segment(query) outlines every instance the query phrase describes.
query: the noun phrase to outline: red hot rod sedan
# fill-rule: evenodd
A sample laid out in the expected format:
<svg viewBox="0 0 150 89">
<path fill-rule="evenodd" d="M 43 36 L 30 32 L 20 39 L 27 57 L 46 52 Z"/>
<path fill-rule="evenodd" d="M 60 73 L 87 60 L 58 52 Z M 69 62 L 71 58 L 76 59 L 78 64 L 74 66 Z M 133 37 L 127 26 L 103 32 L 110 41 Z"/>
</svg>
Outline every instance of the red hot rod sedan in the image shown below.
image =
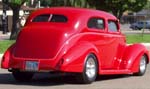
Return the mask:
<svg viewBox="0 0 150 89">
<path fill-rule="evenodd" d="M 16 80 L 23 81 L 31 80 L 35 72 L 48 72 L 52 71 L 66 73 L 70 73 L 77 74 L 78 78 L 83 83 L 91 83 L 95 80 L 97 75 L 120 74 L 129 74 L 144 75 L 148 62 L 149 64 L 149 59 L 148 50 L 143 45 L 139 44 L 127 45 L 126 42 L 125 36 L 121 33 L 119 24 L 118 19 L 114 16 L 108 13 L 101 11 L 86 9 L 77 8 L 61 7 L 56 7 L 52 8 L 48 8 L 40 9 L 34 12 L 29 16 L 25 25 L 20 32 L 16 41 L 5 53 L 2 59 L 2 63 L 1 64 L 2 68 L 7 69 L 12 72 L 12 74 Z"/>
</svg>

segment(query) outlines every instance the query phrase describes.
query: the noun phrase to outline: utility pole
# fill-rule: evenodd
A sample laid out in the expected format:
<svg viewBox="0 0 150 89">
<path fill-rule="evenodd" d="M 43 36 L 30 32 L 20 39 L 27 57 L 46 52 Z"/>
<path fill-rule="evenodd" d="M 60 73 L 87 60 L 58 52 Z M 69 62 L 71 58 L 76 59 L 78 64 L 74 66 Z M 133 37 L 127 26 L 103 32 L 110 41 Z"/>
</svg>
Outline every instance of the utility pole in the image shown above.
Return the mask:
<svg viewBox="0 0 150 89">
<path fill-rule="evenodd" d="M 2 20 L 2 24 L 3 34 L 6 34 L 8 30 L 8 17 L 6 13 L 7 7 L 7 6 L 4 2 L 7 2 L 7 0 L 3 0 L 2 2 L 3 2 L 3 9 Z"/>
</svg>

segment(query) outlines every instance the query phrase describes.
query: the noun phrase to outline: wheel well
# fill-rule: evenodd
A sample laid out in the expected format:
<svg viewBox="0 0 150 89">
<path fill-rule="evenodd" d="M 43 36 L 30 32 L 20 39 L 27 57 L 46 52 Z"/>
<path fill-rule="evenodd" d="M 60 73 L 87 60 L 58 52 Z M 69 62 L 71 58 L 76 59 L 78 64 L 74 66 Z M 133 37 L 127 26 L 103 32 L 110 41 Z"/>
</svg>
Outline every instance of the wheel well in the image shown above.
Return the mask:
<svg viewBox="0 0 150 89">
<path fill-rule="evenodd" d="M 147 65 L 149 63 L 149 59 L 147 54 L 145 54 L 144 55 L 146 58 Z"/>
<path fill-rule="evenodd" d="M 97 65 L 97 74 L 99 74 L 99 61 L 97 57 L 94 53 L 89 53 L 93 55 L 94 55 Z"/>
</svg>

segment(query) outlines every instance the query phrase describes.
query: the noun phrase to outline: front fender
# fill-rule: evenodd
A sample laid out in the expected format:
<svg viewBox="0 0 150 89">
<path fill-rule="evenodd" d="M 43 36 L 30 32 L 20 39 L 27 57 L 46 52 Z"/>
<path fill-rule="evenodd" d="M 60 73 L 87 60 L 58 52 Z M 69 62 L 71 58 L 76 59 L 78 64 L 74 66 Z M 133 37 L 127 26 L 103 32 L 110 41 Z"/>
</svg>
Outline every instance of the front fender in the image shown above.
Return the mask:
<svg viewBox="0 0 150 89">
<path fill-rule="evenodd" d="M 92 44 L 88 42 L 78 42 L 76 45 L 69 49 L 69 50 L 63 57 L 63 63 L 61 67 L 61 70 L 67 72 L 82 72 L 83 70 L 85 60 L 86 56 L 90 53 L 92 53 L 96 55 L 98 54 L 98 51 L 96 47 Z"/>
<path fill-rule="evenodd" d="M 139 68 L 139 66 L 140 60 L 142 55 L 146 55 L 149 60 L 149 55 L 148 51 L 144 45 L 140 44 L 134 44 L 132 45 L 128 45 L 125 50 L 125 52 L 122 59 L 124 60 L 123 63 L 124 68 L 127 69 L 128 69 L 134 72 L 138 72 Z"/>
</svg>

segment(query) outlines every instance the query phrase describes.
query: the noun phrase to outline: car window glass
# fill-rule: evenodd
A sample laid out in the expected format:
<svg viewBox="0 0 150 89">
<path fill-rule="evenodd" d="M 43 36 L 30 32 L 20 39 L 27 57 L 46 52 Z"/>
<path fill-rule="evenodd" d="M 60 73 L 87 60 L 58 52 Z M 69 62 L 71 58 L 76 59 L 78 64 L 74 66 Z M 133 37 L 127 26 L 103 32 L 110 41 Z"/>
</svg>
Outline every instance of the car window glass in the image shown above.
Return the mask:
<svg viewBox="0 0 150 89">
<path fill-rule="evenodd" d="M 65 16 L 61 15 L 53 15 L 51 19 L 51 22 L 66 22 L 67 20 L 67 18 Z"/>
<path fill-rule="evenodd" d="M 88 22 L 87 26 L 88 24 L 88 28 L 89 28 L 102 29 L 100 30 L 104 29 L 104 20 L 100 18 L 91 18 Z"/>
<path fill-rule="evenodd" d="M 48 22 L 48 20 L 50 16 L 50 14 L 43 14 L 45 15 L 40 15 L 35 17 L 32 21 L 33 22 Z"/>
<path fill-rule="evenodd" d="M 33 18 L 32 22 L 67 22 L 67 17 L 66 17 L 62 15 L 48 14 L 42 14 L 44 15 L 39 15 L 34 18 Z"/>
<path fill-rule="evenodd" d="M 108 21 L 108 31 L 111 32 L 117 32 L 118 30 L 116 21 Z"/>
</svg>

